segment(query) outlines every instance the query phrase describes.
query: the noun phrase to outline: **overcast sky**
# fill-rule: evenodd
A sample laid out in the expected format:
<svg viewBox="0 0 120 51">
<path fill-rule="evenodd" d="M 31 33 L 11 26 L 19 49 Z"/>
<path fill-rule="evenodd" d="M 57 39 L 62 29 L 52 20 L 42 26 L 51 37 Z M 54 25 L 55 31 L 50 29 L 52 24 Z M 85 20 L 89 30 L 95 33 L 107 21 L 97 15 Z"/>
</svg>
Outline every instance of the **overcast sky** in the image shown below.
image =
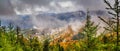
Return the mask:
<svg viewBox="0 0 120 51">
<path fill-rule="evenodd" d="M 36 15 L 33 15 L 33 13 L 42 12 L 47 12 L 58 13 L 69 12 L 83 10 L 89 9 L 91 12 L 91 10 L 95 11 L 100 10 L 105 10 L 105 5 L 103 1 L 104 0 L 0 0 L 0 19 L 5 20 L 12 20 L 16 23 L 15 24 L 19 26 L 20 25 L 22 25 L 20 24 L 25 22 L 20 21 L 22 22 L 20 23 L 19 21 L 20 19 L 21 18 L 16 15 L 26 14 L 30 14 L 32 20 L 29 22 L 32 24 L 34 24 L 34 26 L 38 26 L 39 28 L 42 27 L 42 28 L 51 27 L 49 26 L 54 27 L 60 25 L 64 26 L 65 23 L 65 26 L 67 22 L 56 19 L 52 17 L 47 18 L 49 17 L 47 17 L 43 19 L 42 18 L 38 19 L 34 16 Z M 71 26 L 73 22 L 73 26 L 74 24 L 76 28 L 77 27 L 76 24 L 77 24 L 82 25 L 83 23 L 82 21 L 82 24 L 80 24 L 80 21 L 78 20 L 74 21 L 76 22 L 72 21 L 70 22 Z M 50 19 L 55 19 L 55 21 L 54 21 Z M 14 15 L 15 16 L 10 16 L 10 15 Z M 109 0 L 110 1 L 112 2 L 113 1 Z M 28 21 L 27 24 L 29 24 Z M 68 22 L 67 26 L 69 24 Z M 97 20 L 96 18 L 95 21 Z"/>
<path fill-rule="evenodd" d="M 0 0 L 0 15 L 5 15 L 18 14 L 22 14 L 20 13 L 25 14 L 29 14 L 33 12 L 33 11 L 36 12 L 40 11 L 45 12 L 57 12 L 55 13 L 67 12 L 81 10 L 87 10 L 85 9 L 89 8 L 89 10 L 104 10 L 104 5 L 103 0 Z"/>
</svg>

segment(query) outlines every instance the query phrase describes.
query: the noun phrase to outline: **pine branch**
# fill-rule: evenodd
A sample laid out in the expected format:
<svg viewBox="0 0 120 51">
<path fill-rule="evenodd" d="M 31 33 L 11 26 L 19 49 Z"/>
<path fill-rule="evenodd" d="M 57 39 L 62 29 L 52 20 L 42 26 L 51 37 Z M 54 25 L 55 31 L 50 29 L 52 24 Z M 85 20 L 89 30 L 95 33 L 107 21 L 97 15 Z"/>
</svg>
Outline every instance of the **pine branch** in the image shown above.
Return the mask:
<svg viewBox="0 0 120 51">
<path fill-rule="evenodd" d="M 109 23 L 99 16 L 98 17 L 98 18 L 108 25 L 109 25 Z"/>
<path fill-rule="evenodd" d="M 108 11 L 108 13 L 116 17 L 116 16 L 117 15 L 112 12 Z"/>
<path fill-rule="evenodd" d="M 117 19 L 113 17 L 110 19 L 116 20 L 117 20 Z"/>
<path fill-rule="evenodd" d="M 106 0 L 103 1 L 108 5 L 110 9 L 113 9 L 109 2 Z"/>
</svg>

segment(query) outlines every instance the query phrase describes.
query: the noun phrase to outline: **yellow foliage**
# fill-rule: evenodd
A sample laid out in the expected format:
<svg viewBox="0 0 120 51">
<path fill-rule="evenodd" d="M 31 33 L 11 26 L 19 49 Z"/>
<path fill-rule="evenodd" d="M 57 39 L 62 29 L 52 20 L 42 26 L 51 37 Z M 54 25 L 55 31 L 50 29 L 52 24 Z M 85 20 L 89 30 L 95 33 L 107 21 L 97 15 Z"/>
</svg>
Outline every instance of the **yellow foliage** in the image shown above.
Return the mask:
<svg viewBox="0 0 120 51">
<path fill-rule="evenodd" d="M 115 41 L 116 40 L 116 36 L 117 36 L 116 32 L 109 32 L 111 33 L 107 33 L 104 35 L 99 37 L 99 39 L 102 43 L 103 42 L 107 40 L 111 42 Z"/>
<path fill-rule="evenodd" d="M 71 41 L 69 42 L 60 42 L 60 46 L 61 46 L 65 49 L 67 49 L 69 46 L 69 48 L 73 48 L 73 46 L 71 45 L 78 43 L 78 41 Z"/>
</svg>

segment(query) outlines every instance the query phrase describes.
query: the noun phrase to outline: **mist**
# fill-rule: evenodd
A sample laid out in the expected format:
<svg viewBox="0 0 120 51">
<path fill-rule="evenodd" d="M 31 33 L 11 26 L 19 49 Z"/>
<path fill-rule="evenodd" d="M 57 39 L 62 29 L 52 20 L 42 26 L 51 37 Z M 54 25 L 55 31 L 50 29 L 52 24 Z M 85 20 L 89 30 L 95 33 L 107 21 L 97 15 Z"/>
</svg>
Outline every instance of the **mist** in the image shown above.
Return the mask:
<svg viewBox="0 0 120 51">
<path fill-rule="evenodd" d="M 97 1 L 99 0 L 56 0 L 58 1 L 54 0 L 9 0 L 11 1 L 7 0 L 1 0 L 0 5 L 0 19 L 2 20 L 2 24 L 4 25 L 8 25 L 11 22 L 15 25 L 25 29 L 34 28 L 42 29 L 51 28 L 51 29 L 54 28 L 65 27 L 69 25 L 71 25 L 73 30 L 76 31 L 85 24 L 85 17 L 82 18 L 84 19 L 80 18 L 69 18 L 72 19 L 68 21 L 64 20 L 61 20 L 56 17 L 47 15 L 46 16 L 41 16 L 42 14 L 44 15 L 45 12 L 45 14 L 48 13 L 53 14 L 53 13 L 57 14 L 64 13 L 69 13 L 73 12 L 82 11 L 86 13 L 87 9 L 90 9 L 88 10 L 92 13 L 89 13 L 92 15 L 92 19 L 95 23 L 96 22 L 96 24 L 100 23 L 100 19 L 99 21 L 96 21 L 97 16 L 99 14 L 95 14 L 99 12 L 98 9 L 99 10 L 104 14 L 99 13 L 102 15 L 106 16 L 105 17 L 109 16 L 106 14 L 105 8 L 104 10 L 105 7 L 103 1 L 101 0 Z M 96 12 L 97 10 L 98 12 Z M 40 13 L 41 15 L 39 15 Z M 78 15 L 77 17 L 79 17 Z"/>
</svg>

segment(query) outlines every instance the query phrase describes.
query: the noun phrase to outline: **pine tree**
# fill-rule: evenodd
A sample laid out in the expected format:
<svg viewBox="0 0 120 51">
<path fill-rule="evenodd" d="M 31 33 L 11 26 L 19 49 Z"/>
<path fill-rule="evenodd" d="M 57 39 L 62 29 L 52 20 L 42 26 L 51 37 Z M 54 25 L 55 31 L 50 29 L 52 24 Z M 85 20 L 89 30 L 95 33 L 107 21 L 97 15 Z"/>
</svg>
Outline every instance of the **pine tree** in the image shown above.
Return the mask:
<svg viewBox="0 0 120 51">
<path fill-rule="evenodd" d="M 116 32 L 116 36 L 117 34 L 116 38 L 117 36 L 116 44 L 117 48 L 119 46 L 119 39 L 120 39 L 119 35 L 120 27 L 119 28 L 120 24 L 120 18 L 119 20 L 120 15 L 119 17 L 120 11 L 119 0 L 114 0 L 114 5 L 112 5 L 109 1 L 105 0 L 104 0 L 105 4 L 109 7 L 105 8 L 107 9 L 109 14 L 113 16 L 109 18 L 109 21 L 107 21 L 104 19 L 100 17 L 99 18 L 109 26 L 104 28 L 106 29 L 104 30 L 109 30 L 110 32 L 113 31 L 111 32 Z M 119 51 L 117 50 L 118 48 L 117 49 L 116 47 L 116 51 Z"/>
<path fill-rule="evenodd" d="M 93 43 L 94 45 L 93 41 L 96 40 L 93 38 L 95 38 L 98 26 L 99 25 L 94 25 L 94 22 L 91 21 L 91 16 L 89 14 L 89 10 L 87 13 L 86 23 L 85 26 L 83 30 L 83 34 L 85 35 L 87 42 L 87 48 L 90 49 L 91 49 L 91 45 L 93 48 Z"/>
</svg>

